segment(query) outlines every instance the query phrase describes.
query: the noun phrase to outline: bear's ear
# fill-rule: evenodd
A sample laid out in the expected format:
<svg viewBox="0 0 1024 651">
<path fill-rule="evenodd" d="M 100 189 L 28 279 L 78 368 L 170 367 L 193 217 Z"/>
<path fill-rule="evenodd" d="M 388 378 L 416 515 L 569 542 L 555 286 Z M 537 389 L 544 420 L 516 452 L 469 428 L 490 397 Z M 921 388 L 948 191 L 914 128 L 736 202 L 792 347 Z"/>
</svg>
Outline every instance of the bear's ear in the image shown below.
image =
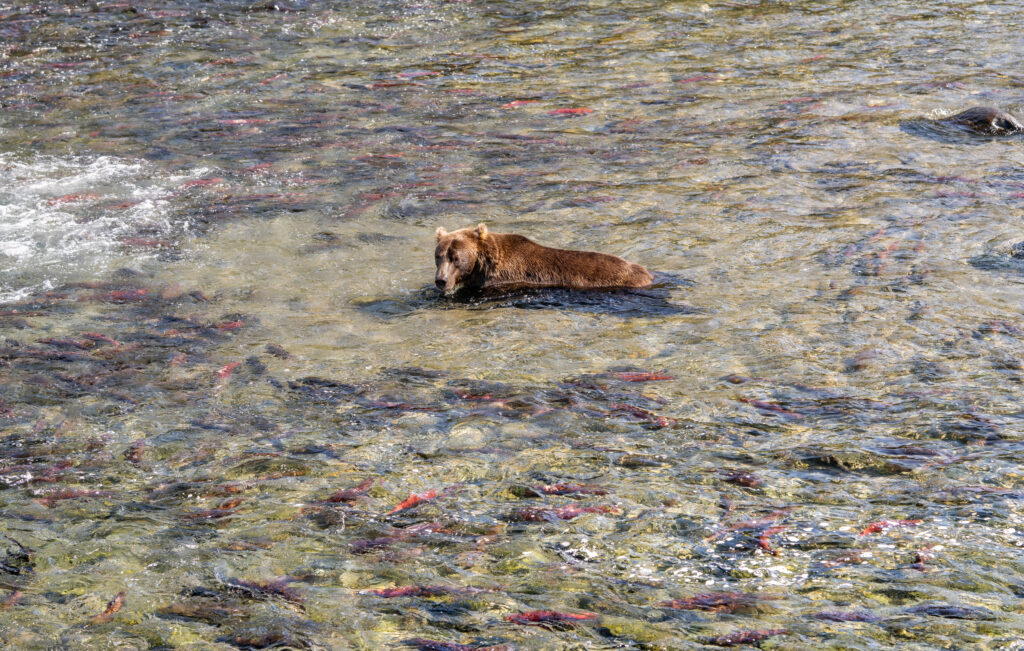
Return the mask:
<svg viewBox="0 0 1024 651">
<path fill-rule="evenodd" d="M 438 227 L 436 231 L 436 238 L 438 241 L 445 236 L 449 234 L 448 233 L 443 227 Z"/>
<path fill-rule="evenodd" d="M 487 227 L 483 222 L 477 225 L 474 231 L 478 237 L 482 240 L 486 238 L 488 231 Z"/>
</svg>

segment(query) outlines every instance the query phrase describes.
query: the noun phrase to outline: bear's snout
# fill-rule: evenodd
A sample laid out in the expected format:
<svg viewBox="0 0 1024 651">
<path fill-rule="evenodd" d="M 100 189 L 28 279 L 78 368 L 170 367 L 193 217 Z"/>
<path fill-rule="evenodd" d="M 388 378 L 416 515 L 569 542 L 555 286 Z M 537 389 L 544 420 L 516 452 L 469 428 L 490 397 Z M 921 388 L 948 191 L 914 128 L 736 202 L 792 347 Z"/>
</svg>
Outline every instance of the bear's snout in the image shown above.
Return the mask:
<svg viewBox="0 0 1024 651">
<path fill-rule="evenodd" d="M 453 274 L 442 265 L 437 271 L 435 277 L 435 284 L 438 289 L 444 292 L 450 291 L 453 287 L 455 283 L 453 281 Z"/>
<path fill-rule="evenodd" d="M 450 262 L 446 261 L 439 261 L 435 275 L 435 284 L 438 289 L 445 292 L 452 290 L 457 283 L 458 272 Z"/>
</svg>

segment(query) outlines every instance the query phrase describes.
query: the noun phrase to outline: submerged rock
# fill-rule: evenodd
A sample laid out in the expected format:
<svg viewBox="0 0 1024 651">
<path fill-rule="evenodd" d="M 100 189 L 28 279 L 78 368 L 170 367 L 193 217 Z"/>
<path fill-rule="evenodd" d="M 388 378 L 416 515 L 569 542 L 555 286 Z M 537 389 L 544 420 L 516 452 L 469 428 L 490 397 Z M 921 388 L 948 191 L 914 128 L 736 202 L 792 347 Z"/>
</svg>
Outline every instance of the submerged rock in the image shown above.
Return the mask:
<svg viewBox="0 0 1024 651">
<path fill-rule="evenodd" d="M 1001 110 L 991 107 L 973 107 L 946 119 L 950 122 L 966 127 L 974 132 L 989 134 L 999 134 L 1016 133 L 1024 131 L 1024 125 L 1015 117 Z"/>
</svg>

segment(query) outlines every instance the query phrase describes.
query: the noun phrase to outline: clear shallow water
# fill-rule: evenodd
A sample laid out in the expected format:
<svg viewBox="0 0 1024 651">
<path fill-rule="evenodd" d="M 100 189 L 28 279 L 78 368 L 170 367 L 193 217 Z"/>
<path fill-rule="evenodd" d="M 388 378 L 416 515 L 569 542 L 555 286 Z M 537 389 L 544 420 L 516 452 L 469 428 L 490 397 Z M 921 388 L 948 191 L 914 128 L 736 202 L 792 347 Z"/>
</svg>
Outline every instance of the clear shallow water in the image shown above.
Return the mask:
<svg viewBox="0 0 1024 651">
<path fill-rule="evenodd" d="M 396 648 L 409 639 L 528 648 L 696 648 L 742 630 L 788 631 L 761 641 L 762 648 L 1005 648 L 1021 635 L 1021 269 L 1008 252 L 1020 240 L 1021 140 L 966 137 L 923 122 L 980 103 L 1020 112 L 1017 5 L 649 3 L 328 3 L 296 0 L 279 11 L 247 11 L 248 3 L 106 3 L 74 10 L 57 3 L 0 3 L 0 158 L 2 453 L 0 504 L 6 540 L 0 637 L 17 647 L 221 647 Z M 551 244 L 620 254 L 662 274 L 660 286 L 643 295 L 525 297 L 470 306 L 443 301 L 431 290 L 433 231 L 483 222 Z M 543 628 L 506 619 L 537 609 L 598 616 Z M 446 588 L 390 598 L 365 592 L 408 585 Z M 736 593 L 717 606 L 676 600 L 717 592 Z M 573 495 L 545 495 L 537 486 L 583 484 Z M 438 496 L 389 515 L 412 493 Z M 858 612 L 865 621 L 832 622 L 827 611 Z M 332 503 L 323 501 L 368 479 L 374 484 Z M 124 607 L 96 620 L 122 590 Z"/>
</svg>

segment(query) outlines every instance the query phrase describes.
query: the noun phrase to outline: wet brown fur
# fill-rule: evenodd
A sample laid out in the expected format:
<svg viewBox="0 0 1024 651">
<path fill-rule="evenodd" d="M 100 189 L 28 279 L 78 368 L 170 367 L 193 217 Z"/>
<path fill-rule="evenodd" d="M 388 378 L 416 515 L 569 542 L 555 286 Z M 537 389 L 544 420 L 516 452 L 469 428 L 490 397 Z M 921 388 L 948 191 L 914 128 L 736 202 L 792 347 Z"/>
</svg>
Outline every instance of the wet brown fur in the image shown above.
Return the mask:
<svg viewBox="0 0 1024 651">
<path fill-rule="evenodd" d="M 473 228 L 465 228 L 450 233 L 438 227 L 435 260 L 437 269 L 435 282 L 439 289 L 448 292 L 460 287 L 475 289 L 505 287 L 533 287 L 587 289 L 643 288 L 651 284 L 654 278 L 645 268 L 616 256 L 597 252 L 557 249 L 543 246 L 521 235 L 490 232 L 483 223 Z"/>
</svg>

